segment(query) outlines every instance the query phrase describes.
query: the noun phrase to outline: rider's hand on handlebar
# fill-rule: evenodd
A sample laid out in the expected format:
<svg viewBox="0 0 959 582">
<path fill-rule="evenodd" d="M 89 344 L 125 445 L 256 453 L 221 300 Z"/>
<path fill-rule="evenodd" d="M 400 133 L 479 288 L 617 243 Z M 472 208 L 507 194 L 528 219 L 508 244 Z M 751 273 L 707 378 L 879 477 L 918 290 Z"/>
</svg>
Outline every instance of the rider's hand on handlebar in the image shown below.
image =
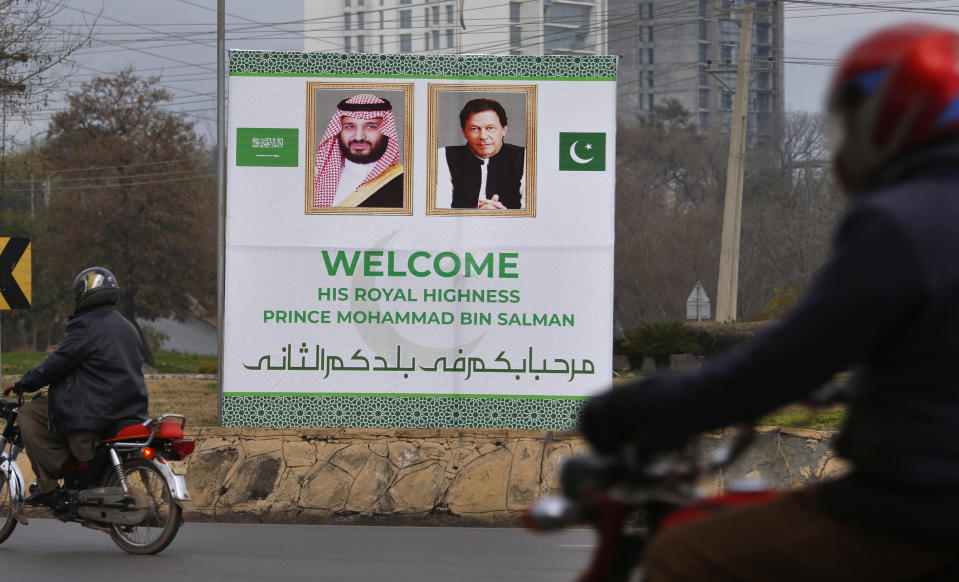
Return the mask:
<svg viewBox="0 0 959 582">
<path fill-rule="evenodd" d="M 2 392 L 3 396 L 7 396 L 14 389 L 15 383 L 10 383 L 10 384 L 3 388 Z"/>
</svg>

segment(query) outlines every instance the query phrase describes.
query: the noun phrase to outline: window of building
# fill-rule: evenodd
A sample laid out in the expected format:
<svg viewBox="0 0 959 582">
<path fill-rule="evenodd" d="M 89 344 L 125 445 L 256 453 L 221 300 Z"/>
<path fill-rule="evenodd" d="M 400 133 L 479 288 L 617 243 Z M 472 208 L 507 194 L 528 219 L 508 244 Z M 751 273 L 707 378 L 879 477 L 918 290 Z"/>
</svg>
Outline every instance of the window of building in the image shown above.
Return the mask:
<svg viewBox="0 0 959 582">
<path fill-rule="evenodd" d="M 344 36 L 344 51 L 347 52 L 351 52 L 351 40 L 352 40 L 350 36 L 346 36 L 345 38 Z"/>
<path fill-rule="evenodd" d="M 647 51 L 647 63 L 651 65 L 652 64 L 654 64 L 654 49 L 652 48 L 648 48 Z"/>
<path fill-rule="evenodd" d="M 404 53 L 408 53 L 412 52 L 412 35 L 407 33 L 407 34 L 399 34 L 400 42 L 400 52 Z"/>
<path fill-rule="evenodd" d="M 351 13 L 344 13 L 344 30 L 348 31 L 351 30 L 351 17 L 352 17 Z"/>
<path fill-rule="evenodd" d="M 651 93 L 647 95 L 648 103 L 648 109 L 652 110 L 654 107 L 654 95 Z"/>
<path fill-rule="evenodd" d="M 652 42 L 654 41 L 654 27 L 652 26 L 647 26 L 647 41 Z"/>
<path fill-rule="evenodd" d="M 699 112 L 699 127 L 702 129 L 707 129 L 709 121 L 709 116 L 708 112 Z"/>
<path fill-rule="evenodd" d="M 699 16 L 704 18 L 707 14 L 707 0 L 699 0 Z"/>
<path fill-rule="evenodd" d="M 412 0 L 400 0 L 398 4 L 405 5 L 411 4 Z"/>
<path fill-rule="evenodd" d="M 366 52 L 365 47 L 365 37 L 361 36 L 357 36 L 357 52 L 364 53 Z"/>
<path fill-rule="evenodd" d="M 399 28 L 412 28 L 412 14 L 411 10 L 400 10 L 399 15 L 400 15 L 400 19 Z"/>
<path fill-rule="evenodd" d="M 358 0 L 358 6 L 364 6 L 365 4 L 365 0 Z"/>
<path fill-rule="evenodd" d="M 708 45 L 704 44 L 699 44 L 699 62 L 708 62 Z"/>
<path fill-rule="evenodd" d="M 432 17 L 432 21 L 434 25 L 438 25 L 440 22 L 440 6 L 431 6 Z"/>
<path fill-rule="evenodd" d="M 755 42 L 761 44 L 766 44 L 769 42 L 770 32 L 770 27 L 768 23 L 757 23 L 755 26 Z"/>
<path fill-rule="evenodd" d="M 382 30 L 384 27 L 384 11 L 379 11 L 379 28 Z"/>
<path fill-rule="evenodd" d="M 723 91 L 721 95 L 721 109 L 731 110 L 733 107 L 733 94 L 729 91 Z"/>
<path fill-rule="evenodd" d="M 652 19 L 654 18 L 654 3 L 652 2 L 647 2 L 647 18 Z"/>
<path fill-rule="evenodd" d="M 365 14 L 364 12 L 360 12 L 356 14 L 357 18 L 357 27 L 360 31 L 361 30 L 365 29 Z"/>
<path fill-rule="evenodd" d="M 455 45 L 455 34 L 453 29 L 446 29 L 446 48 L 453 49 Z"/>
<path fill-rule="evenodd" d="M 579 4 L 574 4 L 554 3 L 547 0 L 544 4 L 544 24 L 556 24 L 581 27 L 588 27 L 590 23 L 590 18 L 592 7 L 587 5 Z"/>
<path fill-rule="evenodd" d="M 654 87 L 654 72 L 652 71 L 648 71 L 647 74 L 647 87 L 651 88 Z"/>
<path fill-rule="evenodd" d="M 522 42 L 522 27 L 517 25 L 512 25 L 509 27 L 510 39 L 510 49 L 517 50 L 521 48 Z M 510 54 L 520 54 L 519 52 Z"/>
<path fill-rule="evenodd" d="M 700 20 L 698 24 L 699 28 L 699 40 L 704 41 L 708 40 L 708 21 L 704 20 Z"/>
<path fill-rule="evenodd" d="M 351 5 L 351 0 L 345 0 L 345 5 L 346 7 L 350 7 Z"/>
<path fill-rule="evenodd" d="M 430 18 L 429 7 L 424 7 L 424 26 L 429 26 L 430 24 Z"/>
<path fill-rule="evenodd" d="M 432 46 L 433 50 L 437 50 L 441 48 L 440 45 L 440 30 L 431 30 L 432 42 Z"/>
<path fill-rule="evenodd" d="M 521 3 L 513 1 L 509 5 L 509 15 L 511 23 L 516 23 L 520 22 L 520 15 Z"/>
<path fill-rule="evenodd" d="M 701 109 L 709 109 L 709 89 L 700 89 L 698 97 L 699 107 Z"/>
<path fill-rule="evenodd" d="M 450 4 L 446 5 L 447 23 L 451 24 L 454 23 L 454 5 Z"/>
<path fill-rule="evenodd" d="M 384 38 L 381 34 L 379 37 L 379 50 L 380 54 L 385 52 L 385 47 Z"/>
<path fill-rule="evenodd" d="M 708 67 L 700 64 L 699 69 L 699 86 L 708 86 Z"/>
<path fill-rule="evenodd" d="M 728 63 L 733 60 L 733 46 L 729 44 L 723 44 L 721 47 L 721 60 Z"/>
</svg>

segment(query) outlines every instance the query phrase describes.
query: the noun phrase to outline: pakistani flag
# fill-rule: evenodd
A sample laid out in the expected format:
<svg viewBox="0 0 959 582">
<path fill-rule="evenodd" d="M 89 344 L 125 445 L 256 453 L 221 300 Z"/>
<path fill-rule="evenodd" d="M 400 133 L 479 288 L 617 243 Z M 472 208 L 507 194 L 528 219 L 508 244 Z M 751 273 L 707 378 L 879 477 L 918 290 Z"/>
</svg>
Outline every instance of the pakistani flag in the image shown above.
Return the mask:
<svg viewBox="0 0 959 582">
<path fill-rule="evenodd" d="M 561 132 L 559 136 L 559 171 L 606 171 L 606 133 L 583 133 Z"/>
</svg>

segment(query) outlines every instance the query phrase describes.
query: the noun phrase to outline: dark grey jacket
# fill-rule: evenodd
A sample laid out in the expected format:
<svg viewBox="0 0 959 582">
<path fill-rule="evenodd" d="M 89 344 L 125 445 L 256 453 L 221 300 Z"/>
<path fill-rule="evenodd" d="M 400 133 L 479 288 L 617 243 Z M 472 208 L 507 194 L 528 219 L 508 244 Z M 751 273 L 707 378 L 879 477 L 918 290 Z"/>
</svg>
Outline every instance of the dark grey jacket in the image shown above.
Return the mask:
<svg viewBox="0 0 959 582">
<path fill-rule="evenodd" d="M 58 435 L 77 430 L 90 430 L 102 433 L 117 428 L 119 422 L 128 419 L 146 419 L 148 412 L 148 395 L 142 372 L 143 350 L 139 335 L 133 325 L 115 310 L 112 305 L 98 305 L 71 317 L 64 334 L 57 346 L 40 364 L 25 374 L 15 385 L 14 389 L 19 392 L 33 392 L 49 384 L 48 411 L 50 429 Z"/>
<path fill-rule="evenodd" d="M 585 406 L 582 428 L 601 449 L 631 438 L 642 440 L 652 435 L 668 440 L 728 424 L 755 420 L 760 414 L 807 395 L 840 370 L 856 369 L 856 393 L 837 448 L 853 465 L 852 475 L 824 486 L 822 498 L 827 509 L 843 519 L 873 530 L 883 530 L 913 539 L 954 545 L 959 543 L 959 388 L 959 145 L 947 145 L 917 154 L 882 173 L 874 188 L 857 198 L 840 224 L 831 257 L 812 282 L 802 302 L 779 323 L 739 349 L 712 360 L 692 373 L 656 376 L 597 397 Z"/>
</svg>

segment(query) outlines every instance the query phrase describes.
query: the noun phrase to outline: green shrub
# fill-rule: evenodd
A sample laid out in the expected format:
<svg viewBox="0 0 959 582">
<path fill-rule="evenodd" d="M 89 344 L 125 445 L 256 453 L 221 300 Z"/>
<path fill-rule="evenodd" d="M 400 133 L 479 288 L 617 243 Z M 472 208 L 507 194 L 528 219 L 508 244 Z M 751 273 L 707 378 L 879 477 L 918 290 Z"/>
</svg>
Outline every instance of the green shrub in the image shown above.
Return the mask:
<svg viewBox="0 0 959 582">
<path fill-rule="evenodd" d="M 698 322 L 687 324 L 691 331 L 692 340 L 698 345 L 698 351 L 693 353 L 706 357 L 727 351 L 733 347 L 753 337 L 769 324 L 769 322 L 741 322 L 719 323 L 712 321 L 708 322 Z"/>
<path fill-rule="evenodd" d="M 200 364 L 197 369 L 197 374 L 217 374 L 218 365 L 216 359 L 211 362 L 205 362 Z"/>
<path fill-rule="evenodd" d="M 757 318 L 759 320 L 768 320 L 778 318 L 790 310 L 800 300 L 805 288 L 801 285 L 795 284 L 785 287 L 777 287 L 775 290 L 775 295 L 762 309 Z"/>
<path fill-rule="evenodd" d="M 639 326 L 630 329 L 625 332 L 625 337 L 622 342 L 622 349 L 627 353 L 624 355 L 634 354 L 652 357 L 657 369 L 667 369 L 670 365 L 670 358 L 671 354 L 697 353 L 699 349 L 691 328 L 684 322 L 676 320 L 663 320 L 642 322 Z"/>
<path fill-rule="evenodd" d="M 630 343 L 628 338 L 624 336 L 614 337 L 613 344 L 613 354 L 624 356 L 628 359 L 630 369 L 639 370 L 643 367 L 644 354 L 636 350 L 634 346 Z"/>
</svg>

